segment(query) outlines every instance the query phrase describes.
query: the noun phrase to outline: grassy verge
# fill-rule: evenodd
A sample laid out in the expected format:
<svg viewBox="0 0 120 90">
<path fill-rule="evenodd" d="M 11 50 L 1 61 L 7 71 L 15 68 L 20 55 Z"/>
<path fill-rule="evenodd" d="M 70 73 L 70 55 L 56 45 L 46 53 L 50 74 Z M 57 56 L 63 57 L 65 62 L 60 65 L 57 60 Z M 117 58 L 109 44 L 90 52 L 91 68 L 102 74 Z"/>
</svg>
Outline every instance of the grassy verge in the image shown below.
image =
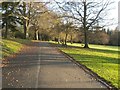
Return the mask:
<svg viewBox="0 0 120 90">
<path fill-rule="evenodd" d="M 73 58 L 82 64 L 86 66 L 90 69 L 96 73 L 100 76 L 104 78 L 106 80 L 110 82 L 116 87 L 118 88 L 118 87 L 120 88 L 118 84 L 119 81 L 120 83 L 120 79 L 118 82 L 118 65 L 120 64 L 118 60 L 119 60 L 118 57 L 118 47 L 116 46 L 112 46 L 96 45 L 90 45 L 90 49 L 88 49 L 82 48 L 82 45 L 78 44 L 74 44 L 70 45 L 69 43 L 67 44 L 71 47 L 63 48 L 65 47 L 60 47 L 61 50 L 66 53 L 73 57 Z"/>
<path fill-rule="evenodd" d="M 0 50 L 0 54 L 2 54 L 2 58 L 4 58 L 11 55 L 11 54 L 19 52 L 20 50 L 23 46 L 24 45 L 31 42 L 30 40 L 18 39 L 2 39 L 2 41 L 0 43 L 2 47 L 2 50 Z"/>
</svg>

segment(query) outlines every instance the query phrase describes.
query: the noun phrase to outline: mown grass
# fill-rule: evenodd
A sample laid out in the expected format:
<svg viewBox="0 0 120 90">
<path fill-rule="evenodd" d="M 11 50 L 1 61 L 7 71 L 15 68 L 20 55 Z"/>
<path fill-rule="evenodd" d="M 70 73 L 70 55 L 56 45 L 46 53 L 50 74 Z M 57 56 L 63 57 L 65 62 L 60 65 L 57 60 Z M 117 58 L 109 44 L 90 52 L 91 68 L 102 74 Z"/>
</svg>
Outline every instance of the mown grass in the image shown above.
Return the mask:
<svg viewBox="0 0 120 90">
<path fill-rule="evenodd" d="M 11 55 L 11 54 L 19 52 L 20 50 L 23 46 L 24 45 L 31 42 L 30 40 L 18 39 L 2 39 L 2 41 L 0 43 L 2 47 L 1 51 L 0 49 L 1 58 L 4 58 Z"/>
<path fill-rule="evenodd" d="M 103 45 L 99 45 L 89 44 L 89 47 L 95 49 L 108 50 L 118 51 L 120 47 L 114 46 Z M 83 47 L 85 45 L 77 43 L 72 43 L 74 44 L 67 43 L 67 45 L 72 46 Z"/>
<path fill-rule="evenodd" d="M 68 43 L 68 45 L 71 47 L 63 48 L 65 47 L 60 47 L 61 50 L 66 53 L 73 57 L 73 58 L 82 64 L 86 66 L 93 71 L 103 78 L 111 83 L 113 83 L 111 84 L 118 88 L 120 88 L 118 84 L 120 81 L 118 78 L 118 66 L 120 63 L 118 57 L 118 48 L 117 46 L 113 46 L 97 45 L 89 45 L 90 47 L 90 49 L 81 48 L 84 46 L 80 44 L 72 44 Z"/>
<path fill-rule="evenodd" d="M 108 50 L 119 51 L 120 47 L 119 45 L 119 47 L 117 46 L 113 46 L 103 45 L 99 45 L 89 44 L 89 47 L 95 49 Z M 70 44 L 72 43 L 67 43 L 68 46 L 73 46 L 80 47 L 84 47 L 84 44 L 80 43 L 76 43 Z M 57 44 L 57 42 L 51 41 L 49 42 Z"/>
</svg>

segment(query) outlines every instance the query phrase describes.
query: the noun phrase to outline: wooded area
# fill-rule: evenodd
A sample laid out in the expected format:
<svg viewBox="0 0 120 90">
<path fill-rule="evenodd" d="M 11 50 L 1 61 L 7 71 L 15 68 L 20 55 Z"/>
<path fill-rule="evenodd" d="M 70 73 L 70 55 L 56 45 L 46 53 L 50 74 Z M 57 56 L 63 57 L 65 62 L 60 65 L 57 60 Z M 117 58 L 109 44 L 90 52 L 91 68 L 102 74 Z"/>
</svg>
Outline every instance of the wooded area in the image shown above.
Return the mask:
<svg viewBox="0 0 120 90">
<path fill-rule="evenodd" d="M 85 44 L 84 48 L 88 48 L 88 44 L 94 44 L 113 45 L 120 45 L 120 32 L 117 28 L 114 30 L 110 30 L 103 27 L 107 26 L 101 22 L 105 22 L 105 17 L 106 19 L 107 15 L 106 11 L 108 11 L 111 4 L 113 3 L 109 0 L 105 0 L 104 2 L 101 2 L 102 0 L 99 2 L 87 1 L 83 0 L 80 2 L 64 2 L 66 1 L 60 2 L 54 1 L 54 5 L 50 2 L 2 2 L 2 4 L 0 8 L 0 12 L 2 16 L 1 24 L 2 28 L 2 37 L 5 38 L 20 38 L 25 39 L 44 40 L 53 40 L 63 44 L 63 45 L 67 45 L 67 42 L 71 42 L 71 44 L 74 42 L 84 43 Z"/>
</svg>

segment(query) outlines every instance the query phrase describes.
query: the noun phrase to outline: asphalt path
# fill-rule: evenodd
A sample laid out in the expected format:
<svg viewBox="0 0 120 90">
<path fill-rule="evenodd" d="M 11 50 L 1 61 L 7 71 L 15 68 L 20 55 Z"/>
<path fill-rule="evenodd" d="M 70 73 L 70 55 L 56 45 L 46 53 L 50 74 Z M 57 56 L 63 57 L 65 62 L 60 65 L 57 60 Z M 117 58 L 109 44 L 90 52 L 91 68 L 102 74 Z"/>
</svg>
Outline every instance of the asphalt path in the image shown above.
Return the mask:
<svg viewBox="0 0 120 90">
<path fill-rule="evenodd" d="M 2 88 L 106 88 L 104 85 L 94 79 L 95 78 L 86 73 L 83 69 L 79 68 L 79 67 L 60 52 L 54 47 L 51 47 L 49 43 L 47 42 L 35 42 L 27 46 L 18 54 L 14 57 L 6 59 L 8 60 L 3 61 L 4 66 L 2 69 Z"/>
</svg>

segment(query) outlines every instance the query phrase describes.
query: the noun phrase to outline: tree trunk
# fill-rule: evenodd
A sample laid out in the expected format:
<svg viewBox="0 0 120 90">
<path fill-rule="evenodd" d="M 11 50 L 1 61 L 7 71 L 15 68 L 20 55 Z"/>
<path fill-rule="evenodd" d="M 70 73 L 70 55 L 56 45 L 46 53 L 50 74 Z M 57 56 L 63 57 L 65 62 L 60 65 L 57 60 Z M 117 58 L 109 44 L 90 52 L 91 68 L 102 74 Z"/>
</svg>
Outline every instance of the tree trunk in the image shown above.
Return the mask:
<svg viewBox="0 0 120 90">
<path fill-rule="evenodd" d="M 89 48 L 88 45 L 87 30 L 86 23 L 86 19 L 87 7 L 86 8 L 87 4 L 86 6 L 86 1 L 84 1 L 84 19 L 83 17 L 84 23 L 83 22 L 84 32 L 84 44 L 85 44 L 84 48 Z"/>
<path fill-rule="evenodd" d="M 26 20 L 26 38 L 30 37 L 29 36 L 29 32 L 28 34 L 29 30 L 29 20 Z"/>
<path fill-rule="evenodd" d="M 88 43 L 87 30 L 85 27 L 84 32 L 84 45 L 85 43 L 84 48 L 89 48 Z"/>
<path fill-rule="evenodd" d="M 8 22 L 6 20 L 6 24 L 5 31 L 4 38 L 7 38 L 8 32 Z"/>
<path fill-rule="evenodd" d="M 58 33 L 58 44 L 60 44 L 60 38 Z"/>
<path fill-rule="evenodd" d="M 34 36 L 34 40 L 37 40 L 36 30 L 35 29 Z"/>
<path fill-rule="evenodd" d="M 30 17 L 31 7 L 31 1 L 29 4 L 29 10 L 28 15 L 28 19 L 26 19 L 26 29 L 27 27 L 26 32 L 26 38 L 30 37 L 29 36 L 29 32 L 28 34 L 29 30 Z"/>
<path fill-rule="evenodd" d="M 29 23 L 28 25 L 29 21 L 25 19 L 24 22 L 23 26 L 24 28 L 24 39 L 28 38 L 29 36 L 28 32 L 29 28 Z"/>
<path fill-rule="evenodd" d="M 73 44 L 73 39 L 71 34 L 71 44 Z"/>
<path fill-rule="evenodd" d="M 65 39 L 65 44 L 67 47 L 67 38 L 68 34 L 66 34 Z"/>
<path fill-rule="evenodd" d="M 24 31 L 24 39 L 26 39 L 27 28 L 26 25 L 26 21 L 24 19 L 24 25 L 23 23 Z"/>
<path fill-rule="evenodd" d="M 36 40 L 38 40 L 39 39 L 38 34 L 38 29 L 36 32 Z"/>
<path fill-rule="evenodd" d="M 26 19 L 23 19 L 23 23 L 24 33 L 24 39 L 26 39 L 27 28 L 26 25 Z M 23 16 L 26 17 L 26 2 L 23 2 Z"/>
<path fill-rule="evenodd" d="M 38 30 L 38 40 L 40 40 L 40 32 Z"/>
</svg>

